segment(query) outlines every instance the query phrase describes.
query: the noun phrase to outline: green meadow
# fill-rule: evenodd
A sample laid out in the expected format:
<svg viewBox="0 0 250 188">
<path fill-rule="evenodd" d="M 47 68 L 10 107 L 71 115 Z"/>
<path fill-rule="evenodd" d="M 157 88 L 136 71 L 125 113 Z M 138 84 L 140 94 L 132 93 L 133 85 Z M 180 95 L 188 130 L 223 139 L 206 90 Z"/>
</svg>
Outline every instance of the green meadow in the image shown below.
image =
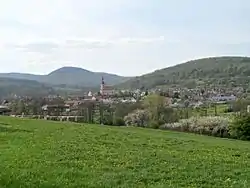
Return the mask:
<svg viewBox="0 0 250 188">
<path fill-rule="evenodd" d="M 129 127 L 114 127 L 95 125 L 54 122 L 39 120 L 18 119 L 7 117 L 0 117 L 0 188 L 22 188 L 20 187 L 36 188 L 43 187 L 52 188 L 76 187 L 74 188 L 89 187 L 97 188 L 106 187 L 129 187 L 176 188 L 185 187 L 210 188 L 215 187 L 220 188 L 227 187 L 233 187 L 246 188 L 250 187 L 250 143 L 241 141 L 217 138 L 184 133 Z"/>
</svg>

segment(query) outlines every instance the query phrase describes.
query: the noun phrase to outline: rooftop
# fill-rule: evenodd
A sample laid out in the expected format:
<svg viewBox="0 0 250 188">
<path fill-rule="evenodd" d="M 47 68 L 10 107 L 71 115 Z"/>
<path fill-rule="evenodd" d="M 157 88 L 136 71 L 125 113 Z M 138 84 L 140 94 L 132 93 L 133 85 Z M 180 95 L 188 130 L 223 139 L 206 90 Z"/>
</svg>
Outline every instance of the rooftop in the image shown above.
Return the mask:
<svg viewBox="0 0 250 188">
<path fill-rule="evenodd" d="M 113 86 L 108 85 L 104 85 L 103 88 L 104 89 L 113 89 Z"/>
</svg>

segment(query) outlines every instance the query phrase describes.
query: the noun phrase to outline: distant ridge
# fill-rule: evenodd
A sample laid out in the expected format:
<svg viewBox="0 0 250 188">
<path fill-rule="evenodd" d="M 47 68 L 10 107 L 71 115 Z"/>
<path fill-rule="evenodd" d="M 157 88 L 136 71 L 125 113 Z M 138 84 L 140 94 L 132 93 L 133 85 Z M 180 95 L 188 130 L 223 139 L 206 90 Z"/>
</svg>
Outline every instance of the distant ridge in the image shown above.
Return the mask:
<svg viewBox="0 0 250 188">
<path fill-rule="evenodd" d="M 239 85 L 245 85 L 246 88 L 250 83 L 250 58 L 248 57 L 226 56 L 221 57 L 216 57 L 204 58 L 190 61 L 170 67 L 158 70 L 154 72 L 133 78 L 123 83 L 117 85 L 118 88 L 145 88 L 168 87 L 185 87 L 194 88 L 198 86 L 213 85 L 217 84 L 220 85 L 226 85 L 230 86 Z"/>
<path fill-rule="evenodd" d="M 21 79 L 39 81 L 37 82 L 45 83 L 53 85 L 70 85 L 79 86 L 90 87 L 94 87 L 100 84 L 102 76 L 104 77 L 106 82 L 111 85 L 113 85 L 121 83 L 128 80 L 129 78 L 113 74 L 97 72 L 93 72 L 82 68 L 67 66 L 69 67 L 63 67 L 53 71 L 50 73 L 46 75 L 35 75 L 31 74 L 15 73 L 2 73 L 1 72 L 0 77 L 7 78 Z"/>
<path fill-rule="evenodd" d="M 55 94 L 55 89 L 50 86 L 36 81 L 30 80 L 21 79 L 9 78 L 1 78 L 0 76 L 0 99 L 4 97 L 15 96 L 13 95 L 20 96 L 33 96 L 40 97 L 48 95 Z"/>
</svg>

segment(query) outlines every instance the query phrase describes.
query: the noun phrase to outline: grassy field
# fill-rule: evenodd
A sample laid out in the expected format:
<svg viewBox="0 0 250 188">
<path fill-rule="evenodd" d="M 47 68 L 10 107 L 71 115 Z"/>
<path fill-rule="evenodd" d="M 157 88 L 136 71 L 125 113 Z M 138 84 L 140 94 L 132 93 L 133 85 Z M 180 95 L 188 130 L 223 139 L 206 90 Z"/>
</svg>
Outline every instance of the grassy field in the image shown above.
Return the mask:
<svg viewBox="0 0 250 188">
<path fill-rule="evenodd" d="M 216 138 L 183 133 L 172 132 L 148 129 L 144 129 L 123 127 L 111 127 L 96 125 L 85 125 L 69 123 L 49 122 L 50 121 L 17 119 L 4 117 L 0 117 L 0 187 L 56 187 L 60 188 L 67 187 L 73 187 L 77 188 L 86 187 L 126 187 L 130 188 L 135 187 L 150 187 L 154 188 L 177 187 L 195 187 L 200 188 L 205 187 L 209 188 L 214 187 L 240 187 L 238 188 L 250 187 L 250 143 L 241 141 Z"/>
<path fill-rule="evenodd" d="M 226 115 L 231 113 L 226 113 L 227 108 L 228 110 L 228 105 L 226 104 L 218 104 L 216 105 L 216 109 L 215 111 L 215 107 L 208 107 L 207 109 L 203 108 L 192 108 L 188 109 L 188 113 L 189 117 L 194 116 L 215 116 L 217 112 L 217 115 Z M 184 110 L 185 112 L 185 109 Z"/>
<path fill-rule="evenodd" d="M 225 113 L 225 111 L 228 107 L 228 105 L 226 104 L 218 104 L 216 105 L 217 111 L 218 116 L 220 114 Z M 207 114 L 209 115 L 213 115 L 217 114 L 215 112 L 215 107 L 208 107 L 207 110 Z M 194 113 L 204 113 L 205 110 L 198 110 L 194 109 L 194 111 L 193 109 Z"/>
</svg>

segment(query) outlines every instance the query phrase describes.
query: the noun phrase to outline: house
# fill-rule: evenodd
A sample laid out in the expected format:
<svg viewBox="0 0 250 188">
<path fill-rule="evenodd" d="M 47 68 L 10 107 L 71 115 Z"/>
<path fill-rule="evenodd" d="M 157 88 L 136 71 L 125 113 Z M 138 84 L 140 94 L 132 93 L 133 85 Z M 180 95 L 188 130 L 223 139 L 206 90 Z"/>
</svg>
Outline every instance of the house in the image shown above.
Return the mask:
<svg viewBox="0 0 250 188">
<path fill-rule="evenodd" d="M 221 101 L 226 101 L 224 102 L 231 101 L 235 101 L 236 100 L 236 96 L 232 95 L 231 96 L 217 95 L 219 96 L 214 96 L 210 98 L 210 100 L 218 102 Z"/>
<path fill-rule="evenodd" d="M 43 110 L 45 115 L 54 115 L 58 116 L 62 114 L 63 112 L 67 112 L 69 108 L 69 105 L 44 105 L 43 107 L 42 105 L 42 110 Z"/>
</svg>

